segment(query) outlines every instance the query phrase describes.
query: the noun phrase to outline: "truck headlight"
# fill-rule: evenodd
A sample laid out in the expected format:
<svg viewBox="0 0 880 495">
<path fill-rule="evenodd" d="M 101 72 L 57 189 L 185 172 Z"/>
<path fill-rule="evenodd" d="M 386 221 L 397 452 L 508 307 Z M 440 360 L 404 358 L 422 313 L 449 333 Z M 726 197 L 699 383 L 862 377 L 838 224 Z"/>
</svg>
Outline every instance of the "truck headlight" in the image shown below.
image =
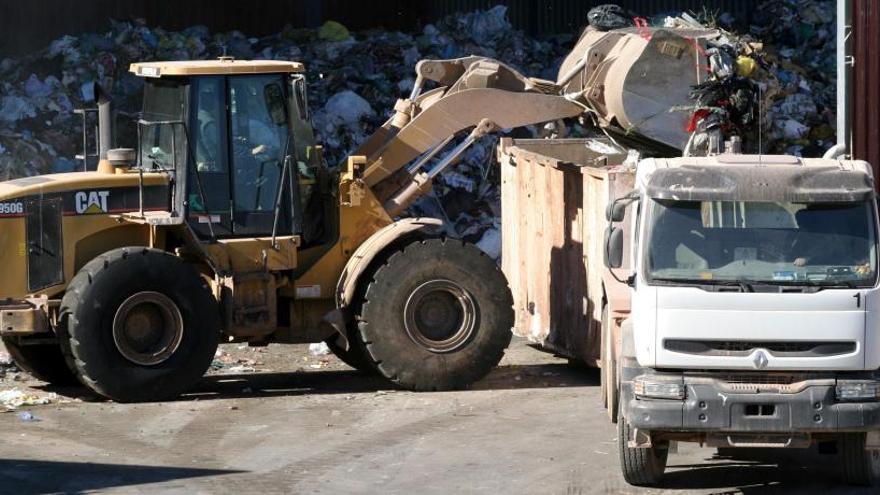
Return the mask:
<svg viewBox="0 0 880 495">
<path fill-rule="evenodd" d="M 648 398 L 671 399 L 681 400 L 685 399 L 685 389 L 684 384 L 679 381 L 664 380 L 652 377 L 636 377 L 633 382 L 633 390 L 636 397 L 641 398 Z"/>
<path fill-rule="evenodd" d="M 836 387 L 836 396 L 838 401 L 873 401 L 880 400 L 880 382 L 871 380 L 838 380 Z"/>
</svg>

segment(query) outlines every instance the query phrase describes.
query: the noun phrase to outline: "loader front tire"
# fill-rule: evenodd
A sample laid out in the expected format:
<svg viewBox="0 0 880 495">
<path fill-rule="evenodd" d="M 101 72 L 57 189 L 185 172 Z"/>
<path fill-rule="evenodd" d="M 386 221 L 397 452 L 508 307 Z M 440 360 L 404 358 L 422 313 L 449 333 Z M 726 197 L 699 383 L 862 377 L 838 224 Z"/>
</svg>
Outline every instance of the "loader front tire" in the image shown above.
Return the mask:
<svg viewBox="0 0 880 495">
<path fill-rule="evenodd" d="M 347 365 L 356 370 L 366 374 L 376 374 L 376 369 L 375 365 L 367 353 L 360 339 L 349 337 L 349 349 L 344 348 L 333 338 L 327 339 L 325 342 L 333 354 Z"/>
<path fill-rule="evenodd" d="M 415 390 L 445 390 L 463 388 L 485 376 L 501 359 L 511 339 L 513 322 L 512 297 L 505 278 L 494 261 L 475 246 L 454 239 L 427 239 L 410 243 L 388 257 L 375 272 L 365 291 L 357 317 L 360 338 L 381 374 L 404 388 Z"/>
<path fill-rule="evenodd" d="M 13 338 L 3 337 L 3 344 L 16 366 L 39 380 L 46 382 L 53 385 L 66 386 L 79 384 L 75 373 L 68 367 L 59 344 L 47 344 L 21 345 Z"/>
<path fill-rule="evenodd" d="M 177 257 L 163 251 L 139 247 L 115 249 L 98 257 L 85 265 L 72 280 L 62 301 L 62 313 L 66 321 L 67 345 L 63 345 L 81 381 L 100 395 L 119 402 L 157 401 L 171 399 L 188 389 L 202 377 L 212 361 L 219 341 L 220 321 L 216 303 L 207 285 L 194 268 Z"/>
</svg>

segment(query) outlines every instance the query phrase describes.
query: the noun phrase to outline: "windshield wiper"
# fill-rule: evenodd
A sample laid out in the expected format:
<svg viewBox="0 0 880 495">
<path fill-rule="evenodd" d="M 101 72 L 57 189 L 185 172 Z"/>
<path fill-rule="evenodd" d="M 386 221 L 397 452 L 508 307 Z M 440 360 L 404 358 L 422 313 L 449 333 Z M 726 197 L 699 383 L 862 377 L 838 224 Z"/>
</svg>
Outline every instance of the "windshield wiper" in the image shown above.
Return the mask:
<svg viewBox="0 0 880 495">
<path fill-rule="evenodd" d="M 663 282 L 679 284 L 705 286 L 733 286 L 740 287 L 743 292 L 754 292 L 752 281 L 740 280 L 694 279 L 680 278 L 655 277 L 650 280 L 656 282 Z"/>
<path fill-rule="evenodd" d="M 769 280 L 767 281 L 762 281 L 761 284 L 784 286 L 800 286 L 826 288 L 839 288 L 843 287 L 848 288 L 859 288 L 852 280 L 835 280 L 824 283 L 814 280 L 785 281 L 773 280 Z"/>
</svg>

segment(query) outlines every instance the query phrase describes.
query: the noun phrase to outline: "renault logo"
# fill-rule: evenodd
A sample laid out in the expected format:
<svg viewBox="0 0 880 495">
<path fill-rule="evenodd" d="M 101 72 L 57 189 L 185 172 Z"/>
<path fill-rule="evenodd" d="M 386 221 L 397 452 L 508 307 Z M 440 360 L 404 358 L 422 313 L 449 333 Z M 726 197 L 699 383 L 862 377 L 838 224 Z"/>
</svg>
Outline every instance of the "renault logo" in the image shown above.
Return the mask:
<svg viewBox="0 0 880 495">
<path fill-rule="evenodd" d="M 769 361 L 768 357 L 764 352 L 759 350 L 756 354 L 753 360 L 754 367 L 757 369 L 764 369 L 768 365 Z"/>
</svg>

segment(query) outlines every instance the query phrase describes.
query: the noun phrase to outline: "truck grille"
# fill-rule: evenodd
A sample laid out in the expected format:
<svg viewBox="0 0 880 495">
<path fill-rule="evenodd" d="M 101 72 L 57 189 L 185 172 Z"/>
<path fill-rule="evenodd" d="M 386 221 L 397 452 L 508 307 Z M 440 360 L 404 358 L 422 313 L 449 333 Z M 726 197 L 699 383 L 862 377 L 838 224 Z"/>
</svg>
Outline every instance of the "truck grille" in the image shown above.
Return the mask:
<svg viewBox="0 0 880 495">
<path fill-rule="evenodd" d="M 747 356 L 757 349 L 763 349 L 776 357 L 810 357 L 829 356 L 849 354 L 856 351 L 856 343 L 843 341 L 738 341 L 669 339 L 664 342 L 664 348 L 673 352 L 710 356 Z"/>
</svg>

